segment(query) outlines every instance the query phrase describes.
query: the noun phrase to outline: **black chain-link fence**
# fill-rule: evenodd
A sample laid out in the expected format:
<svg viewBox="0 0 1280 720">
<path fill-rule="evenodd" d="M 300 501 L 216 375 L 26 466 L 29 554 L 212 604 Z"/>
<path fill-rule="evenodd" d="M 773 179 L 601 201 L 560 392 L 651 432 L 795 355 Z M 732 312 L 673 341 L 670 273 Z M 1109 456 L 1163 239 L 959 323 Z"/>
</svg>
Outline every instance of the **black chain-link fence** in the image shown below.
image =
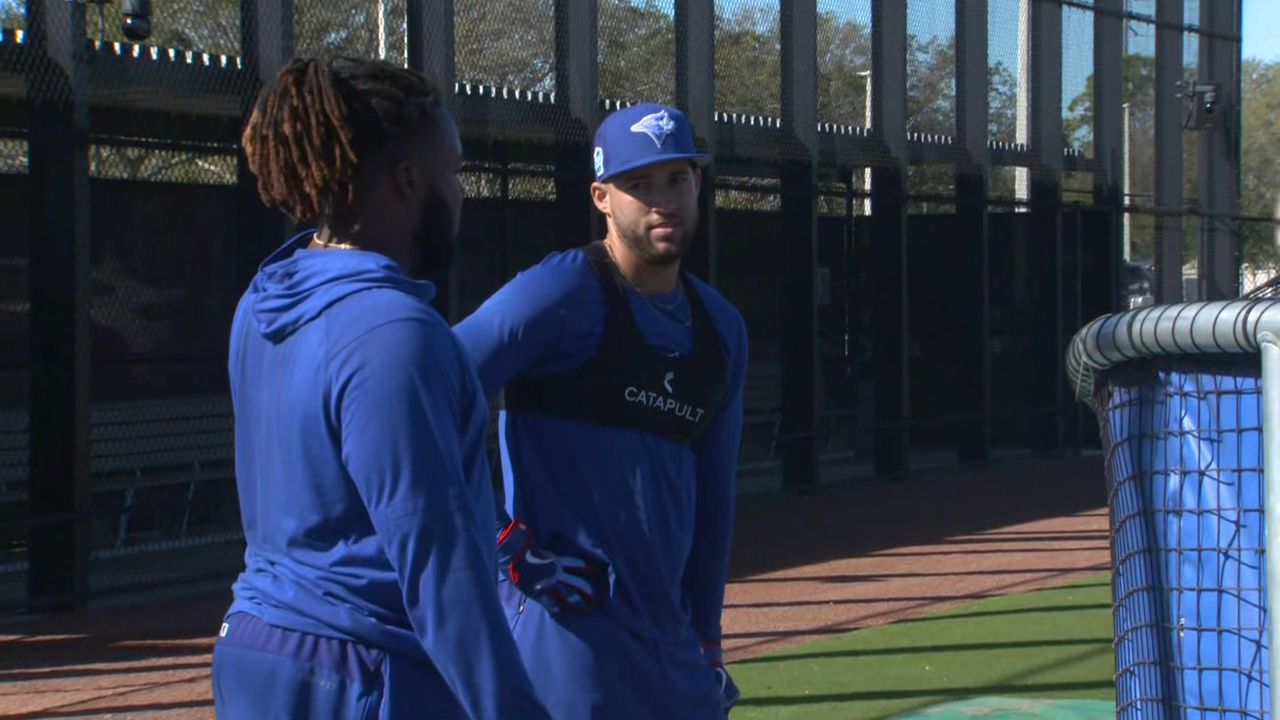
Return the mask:
<svg viewBox="0 0 1280 720">
<path fill-rule="evenodd" d="M 236 146 L 245 113 L 262 82 L 290 56 L 340 53 L 410 64 L 447 82 L 468 160 L 461 255 L 441 300 L 454 321 L 468 314 L 507 279 L 553 250 L 583 244 L 602 228 L 588 201 L 592 131 L 604 112 L 639 100 L 679 104 L 718 159 L 706 182 L 702 233 L 688 264 L 732 301 L 746 318 L 751 352 L 740 477 L 745 492 L 987 459 L 1007 453 L 1056 452 L 1093 441 L 1060 381 L 1061 350 L 1078 325 L 1120 302 L 1121 176 L 1095 148 L 1095 135 L 1119 149 L 1122 101 L 1131 99 L 1130 120 L 1151 115 L 1136 91 L 1095 90 L 1096 57 L 1109 77 L 1146 76 L 1141 59 L 1094 34 L 1129 22 L 1122 2 L 911 0 L 905 4 L 858 0 L 332 0 L 178 0 L 155 4 L 147 38 L 126 37 L 120 4 L 109 0 L 0 0 L 0 215 L 10 220 L 0 252 L 0 608 L 236 572 L 241 552 L 224 354 L 232 308 L 256 266 L 287 229 L 280 218 L 262 209 Z M 1133 131 L 1129 167 L 1152 162 L 1149 135 Z"/>
</svg>

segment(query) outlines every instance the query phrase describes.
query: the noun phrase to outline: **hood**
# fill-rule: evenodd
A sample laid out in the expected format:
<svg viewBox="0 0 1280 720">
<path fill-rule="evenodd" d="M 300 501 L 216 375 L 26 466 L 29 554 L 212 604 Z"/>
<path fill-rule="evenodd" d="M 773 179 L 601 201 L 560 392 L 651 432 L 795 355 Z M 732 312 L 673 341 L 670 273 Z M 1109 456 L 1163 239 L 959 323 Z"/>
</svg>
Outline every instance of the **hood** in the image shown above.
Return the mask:
<svg viewBox="0 0 1280 720">
<path fill-rule="evenodd" d="M 273 343 L 282 342 L 337 302 L 355 293 L 377 288 L 396 289 L 417 297 L 427 304 L 434 295 L 434 287 L 431 282 L 412 279 L 390 258 L 375 252 L 358 250 L 306 250 L 312 234 L 311 230 L 296 236 L 265 260 L 249 286 L 246 296 L 259 333 Z"/>
</svg>

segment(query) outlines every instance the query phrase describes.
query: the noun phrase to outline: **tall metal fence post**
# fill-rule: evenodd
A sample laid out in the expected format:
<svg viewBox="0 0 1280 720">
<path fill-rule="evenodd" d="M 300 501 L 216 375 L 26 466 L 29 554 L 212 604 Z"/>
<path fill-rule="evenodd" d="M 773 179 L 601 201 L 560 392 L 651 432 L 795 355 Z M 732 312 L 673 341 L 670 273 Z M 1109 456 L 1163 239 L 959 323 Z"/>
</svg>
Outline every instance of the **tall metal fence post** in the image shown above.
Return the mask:
<svg viewBox="0 0 1280 720">
<path fill-rule="evenodd" d="M 428 75 L 438 83 L 443 94 L 442 101 L 447 109 L 453 110 L 455 104 L 455 68 L 454 21 L 455 5 L 453 0 L 406 0 L 406 51 L 408 67 Z M 447 273 L 433 279 L 437 284 L 437 291 L 432 303 L 436 310 L 451 323 L 461 319 L 458 315 L 460 304 L 458 294 L 461 283 L 456 275 L 462 268 L 461 263 L 453 263 Z"/>
<path fill-rule="evenodd" d="M 817 484 L 819 456 L 818 419 L 821 411 L 820 398 L 821 377 L 818 348 L 816 279 L 817 269 L 817 144 L 816 53 L 817 13 L 815 0 L 782 0 L 780 9 L 781 49 L 781 104 L 784 141 L 781 181 L 779 284 L 780 337 L 783 372 L 782 414 L 779 432 L 784 488 L 802 488 Z"/>
<path fill-rule="evenodd" d="M 555 0 L 554 13 L 555 45 L 555 103 L 565 115 L 557 125 L 554 174 L 556 241 L 566 248 L 583 244 L 595 238 L 598 220 L 588 190 L 593 180 L 592 161 L 593 136 L 600 118 L 601 106 L 598 90 L 598 25 L 596 0 Z"/>
<path fill-rule="evenodd" d="M 243 119 L 247 119 L 261 88 L 273 82 L 279 69 L 293 57 L 293 0 L 240 0 L 240 30 Z M 264 205 L 258 193 L 256 179 L 249 170 L 242 149 L 237 155 L 237 200 L 239 229 L 237 233 L 238 288 L 246 287 L 263 259 L 284 241 L 291 229 L 291 224 L 286 216 Z"/>
<path fill-rule="evenodd" d="M 1047 301 L 1028 316 L 1034 324 L 1033 334 L 1038 378 L 1037 387 L 1044 390 L 1037 408 L 1051 409 L 1052 415 L 1033 425 L 1039 429 L 1033 446 L 1040 450 L 1056 453 L 1063 449 L 1071 399 L 1064 381 L 1064 353 L 1068 337 L 1065 326 L 1062 227 L 1062 182 L 1064 163 L 1062 100 L 1062 6 L 1054 2 L 1034 2 L 1031 9 L 1031 134 L 1033 159 L 1030 194 L 1030 242 L 1047 244 L 1052 250 L 1051 277 L 1046 279 L 1051 290 L 1040 295 Z"/>
<path fill-rule="evenodd" d="M 1199 299 L 1208 301 L 1230 299 L 1239 296 L 1240 264 L 1240 235 L 1237 218 L 1240 214 L 1241 85 L 1240 62 L 1240 0 L 1216 0 L 1200 3 L 1200 26 L 1206 32 L 1199 37 L 1199 82 L 1216 86 L 1215 109 L 1208 128 L 1201 131 L 1198 168 L 1199 182 L 1199 203 L 1203 214 L 1199 258 Z"/>
<path fill-rule="evenodd" d="M 1155 282 L 1154 294 L 1157 302 L 1170 304 L 1181 302 L 1183 298 L 1182 268 L 1183 264 L 1182 189 L 1183 111 L 1179 84 L 1183 70 L 1183 0 L 1156 0 L 1155 85 L 1155 250 L 1154 254 Z"/>
<path fill-rule="evenodd" d="M 958 302 L 964 303 L 962 314 L 968 324 L 957 336 L 959 340 L 955 349 L 960 377 L 965 379 L 955 388 L 962 414 L 980 414 L 981 420 L 964 424 L 959 430 L 958 457 L 962 463 L 984 462 L 989 455 L 991 438 L 990 315 L 990 254 L 988 230 L 988 170 L 990 163 L 988 135 L 988 0 L 957 0 L 955 8 L 956 36 L 956 137 L 964 158 L 956 173 L 956 229 L 966 249 L 964 256 L 971 264 L 961 275 L 978 281 Z"/>
<path fill-rule="evenodd" d="M 86 4 L 64 0 L 27 0 L 27 44 L 32 58 L 27 68 L 31 229 L 29 278 L 30 358 L 30 474 L 28 504 L 28 599 L 33 609 L 65 611 L 82 606 L 88 593 L 92 532 L 90 513 L 90 368 L 89 267 L 90 255 L 89 122 L 87 102 Z"/>
<path fill-rule="evenodd" d="M 874 462 L 876 474 L 896 476 L 909 471 L 908 347 L 907 198 L 906 93 L 907 15 L 905 2 L 876 2 L 872 4 L 872 132 L 888 158 L 872 169 L 871 214 L 872 297 L 877 298 L 872 313 L 872 348 L 875 395 Z"/>
<path fill-rule="evenodd" d="M 714 109 L 714 53 L 715 19 L 714 0 L 675 0 L 676 84 L 676 103 L 686 114 L 694 128 L 699 142 L 712 154 L 716 149 L 716 131 Z M 715 164 L 704 169 L 699 200 L 699 225 L 685 264 L 689 270 L 714 286 L 716 282 L 717 237 L 716 233 Z"/>
<path fill-rule="evenodd" d="M 1096 0 L 1094 16 L 1094 59 L 1093 112 L 1094 155 L 1097 165 L 1093 180 L 1094 202 L 1107 213 L 1107 223 L 1112 241 L 1111 285 L 1112 290 L 1111 307 L 1116 309 L 1118 301 L 1122 232 L 1126 200 L 1120 191 L 1123 168 L 1123 116 L 1121 108 L 1123 100 L 1124 0 Z"/>
</svg>

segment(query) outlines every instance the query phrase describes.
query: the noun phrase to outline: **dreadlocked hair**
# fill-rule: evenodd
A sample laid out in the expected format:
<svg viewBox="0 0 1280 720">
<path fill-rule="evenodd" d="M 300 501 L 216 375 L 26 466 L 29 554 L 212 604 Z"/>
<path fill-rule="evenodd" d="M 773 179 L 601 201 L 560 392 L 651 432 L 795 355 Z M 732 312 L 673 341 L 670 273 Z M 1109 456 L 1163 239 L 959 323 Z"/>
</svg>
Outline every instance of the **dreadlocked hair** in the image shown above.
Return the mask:
<svg viewBox="0 0 1280 720">
<path fill-rule="evenodd" d="M 259 194 L 266 205 L 278 207 L 296 222 L 340 220 L 353 223 L 352 206 L 355 199 L 354 177 L 359 162 L 382 151 L 392 141 L 418 128 L 442 105 L 438 84 L 417 72 L 380 61 L 336 57 L 331 60 L 296 59 L 277 72 L 277 82 L 260 92 L 241 137 L 249 169 L 256 176 Z"/>
</svg>

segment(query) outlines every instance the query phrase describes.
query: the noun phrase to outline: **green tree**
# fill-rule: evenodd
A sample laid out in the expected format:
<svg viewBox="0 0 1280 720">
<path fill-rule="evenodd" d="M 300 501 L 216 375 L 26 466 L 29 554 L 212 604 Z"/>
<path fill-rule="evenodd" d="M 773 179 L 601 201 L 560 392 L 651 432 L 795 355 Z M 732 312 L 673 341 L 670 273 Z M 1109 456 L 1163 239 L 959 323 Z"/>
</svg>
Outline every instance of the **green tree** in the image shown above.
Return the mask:
<svg viewBox="0 0 1280 720">
<path fill-rule="evenodd" d="M 461 82 L 508 87 L 534 91 L 550 92 L 554 90 L 554 35 L 553 18 L 554 0 L 514 0 L 499 2 L 488 0 L 455 0 L 455 62 L 457 79 Z M 603 7 L 599 14 L 606 16 Z"/>
<path fill-rule="evenodd" d="M 715 22 L 715 107 L 723 112 L 772 117 L 780 117 L 780 28 L 776 8 L 742 4 L 731 14 L 723 13 L 718 6 Z"/>
<path fill-rule="evenodd" d="M 1273 120 L 1280 111 L 1280 63 L 1248 59 L 1242 63 L 1241 215 L 1274 217 L 1280 183 L 1280 129 Z M 1154 141 L 1154 58 L 1148 55 L 1126 56 L 1123 70 L 1124 100 L 1130 107 L 1130 181 L 1135 206 L 1150 207 L 1154 202 L 1154 179 L 1157 168 Z M 1265 222 L 1244 222 L 1240 225 L 1242 258 L 1246 264 L 1274 263 L 1276 258 L 1274 225 Z M 1068 106 L 1071 115 L 1063 125 L 1068 138 L 1087 152 L 1091 152 L 1092 94 L 1093 80 L 1090 76 L 1084 89 Z M 1195 131 L 1186 131 L 1182 145 L 1184 202 L 1193 208 L 1198 195 L 1197 172 L 1199 137 Z M 1155 222 L 1150 214 L 1133 214 L 1131 222 L 1134 257 L 1151 257 Z M 1184 255 L 1188 260 L 1195 259 L 1198 245 L 1197 223 L 1187 222 L 1184 237 Z M 1195 70 L 1189 67 L 1183 75 L 1194 78 Z"/>
<path fill-rule="evenodd" d="M 1122 71 L 1122 101 L 1128 105 L 1130 204 L 1137 210 L 1130 215 L 1131 253 L 1135 259 L 1147 259 L 1153 257 L 1155 226 L 1155 181 L 1159 160 L 1155 150 L 1155 58 L 1150 55 L 1131 54 L 1124 57 Z M 1092 75 L 1086 78 L 1084 89 L 1069 103 L 1067 110 L 1070 114 L 1064 121 L 1064 141 L 1088 155 L 1093 156 L 1093 95 L 1094 79 Z M 1182 137 L 1182 188 L 1184 207 L 1193 207 L 1197 193 L 1196 176 L 1197 158 L 1195 136 L 1188 132 Z M 1197 239 L 1193 225 L 1186 222 L 1183 240 L 1184 259 L 1191 260 L 1196 256 Z M 1189 67 L 1184 70 L 1184 77 L 1194 77 L 1194 69 Z"/>
<path fill-rule="evenodd" d="M 1249 59 L 1242 62 L 1241 213 L 1246 216 L 1276 218 L 1277 195 L 1280 190 L 1280 129 L 1275 120 L 1280 114 L 1280 63 Z M 1277 260 L 1276 225 L 1264 222 L 1244 222 L 1242 226 L 1242 253 L 1244 262 L 1250 264 L 1273 264 Z"/>
<path fill-rule="evenodd" d="M 639 0 L 632 2 L 605 0 L 598 3 L 599 92 L 602 98 L 672 103 L 675 99 L 675 35 L 674 18 L 654 0 Z"/>
<path fill-rule="evenodd" d="M 25 27 L 25 19 L 23 5 L 16 0 L 0 0 L 0 28 L 13 29 L 21 29 Z"/>
</svg>

